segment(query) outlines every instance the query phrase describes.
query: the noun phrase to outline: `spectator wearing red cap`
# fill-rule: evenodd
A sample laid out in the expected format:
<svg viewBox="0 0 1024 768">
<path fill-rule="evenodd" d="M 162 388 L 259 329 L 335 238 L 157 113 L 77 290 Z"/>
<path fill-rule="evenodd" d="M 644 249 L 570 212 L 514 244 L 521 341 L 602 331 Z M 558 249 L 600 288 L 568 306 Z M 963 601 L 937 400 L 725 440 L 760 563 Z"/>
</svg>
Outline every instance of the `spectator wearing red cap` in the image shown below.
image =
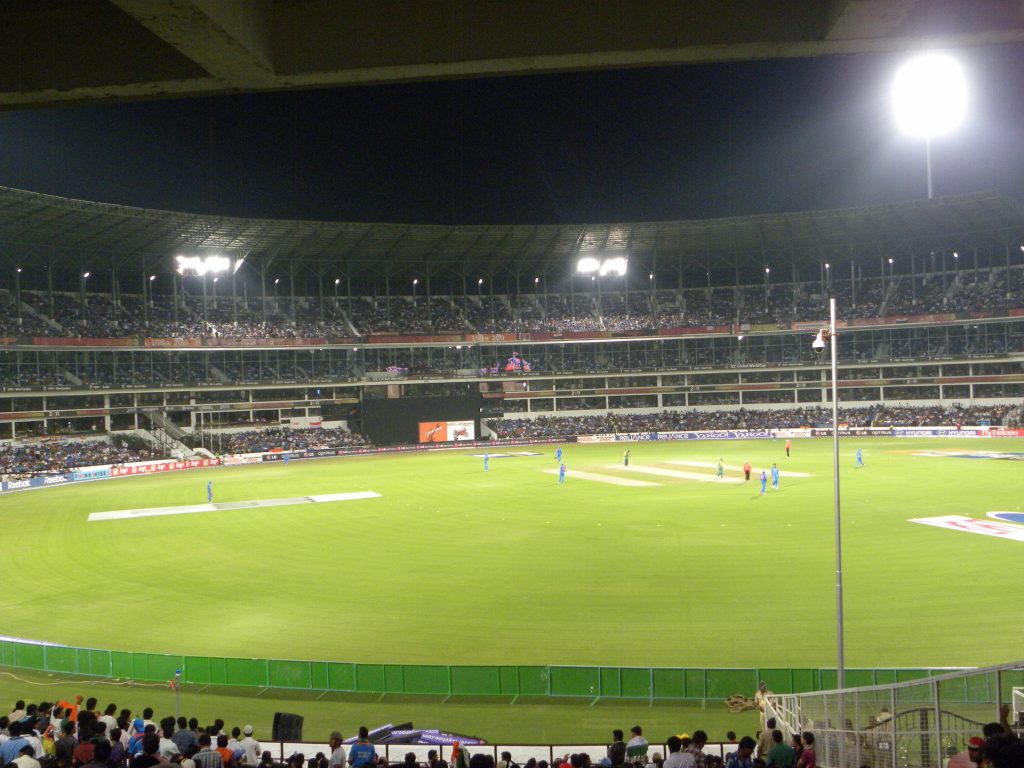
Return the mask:
<svg viewBox="0 0 1024 768">
<path fill-rule="evenodd" d="M 947 768 L 977 768 L 981 760 L 981 751 L 985 745 L 985 740 L 979 737 L 973 737 L 968 740 L 967 749 L 957 754 L 950 758 Z"/>
</svg>

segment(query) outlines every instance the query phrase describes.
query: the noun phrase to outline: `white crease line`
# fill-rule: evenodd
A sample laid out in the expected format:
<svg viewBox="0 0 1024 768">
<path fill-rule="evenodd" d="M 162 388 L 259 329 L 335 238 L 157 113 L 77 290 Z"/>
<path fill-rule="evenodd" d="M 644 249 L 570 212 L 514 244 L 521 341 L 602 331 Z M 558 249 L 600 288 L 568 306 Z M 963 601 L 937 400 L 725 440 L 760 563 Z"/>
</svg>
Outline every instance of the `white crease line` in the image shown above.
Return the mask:
<svg viewBox="0 0 1024 768">
<path fill-rule="evenodd" d="M 711 468 L 716 468 L 718 463 L 708 462 L 677 460 L 671 460 L 666 463 L 684 466 Z M 784 470 L 780 469 L 780 477 L 812 477 L 813 475 L 807 473 Z M 724 469 L 742 472 L 742 466 L 738 465 L 724 464 Z M 752 475 L 759 474 L 762 469 L 770 474 L 770 467 L 752 467 Z"/>
<path fill-rule="evenodd" d="M 628 467 L 617 465 L 609 465 L 608 469 L 613 469 L 621 471 L 634 472 L 669 477 L 676 479 L 706 482 L 714 482 L 731 484 L 744 482 L 743 478 L 729 477 L 717 478 L 714 474 L 692 472 L 642 465 L 632 465 Z"/>
<path fill-rule="evenodd" d="M 382 495 L 372 491 L 314 495 L 302 497 L 215 503 L 168 507 L 130 509 L 89 513 L 88 522 L 99 521 L 189 514 L 296 505 L 312 503 L 324 503 L 373 498 L 377 498 Z"/>
<path fill-rule="evenodd" d="M 662 485 L 658 483 L 628 479 L 607 475 L 573 470 L 567 471 L 567 477 L 571 479 L 579 479 L 610 484 L 622 486 L 637 487 L 656 487 Z M 547 474 L 558 474 L 559 470 L 555 469 L 546 469 L 542 470 Z"/>
</svg>

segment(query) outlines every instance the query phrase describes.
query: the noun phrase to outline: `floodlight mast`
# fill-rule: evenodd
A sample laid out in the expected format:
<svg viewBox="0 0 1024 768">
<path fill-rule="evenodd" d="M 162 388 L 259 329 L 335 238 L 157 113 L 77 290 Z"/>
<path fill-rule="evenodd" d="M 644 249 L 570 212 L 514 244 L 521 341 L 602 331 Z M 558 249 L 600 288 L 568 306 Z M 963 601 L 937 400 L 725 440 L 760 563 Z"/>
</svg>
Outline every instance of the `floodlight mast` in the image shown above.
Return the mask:
<svg viewBox="0 0 1024 768">
<path fill-rule="evenodd" d="M 836 327 L 836 299 L 830 297 L 830 317 L 829 336 L 831 359 L 832 401 L 833 451 L 835 548 L 836 584 L 837 639 L 837 688 L 845 689 L 844 627 L 841 528 L 840 494 L 839 436 L 838 429 L 838 377 Z"/>
<path fill-rule="evenodd" d="M 954 131 L 962 123 L 966 115 L 968 98 L 966 78 L 958 61 L 949 55 L 941 53 L 926 53 L 909 60 L 897 72 L 893 83 L 892 94 L 894 111 L 896 120 L 902 130 L 909 135 L 923 138 L 925 143 L 928 199 L 933 199 L 933 189 L 931 159 L 931 138 Z"/>
</svg>

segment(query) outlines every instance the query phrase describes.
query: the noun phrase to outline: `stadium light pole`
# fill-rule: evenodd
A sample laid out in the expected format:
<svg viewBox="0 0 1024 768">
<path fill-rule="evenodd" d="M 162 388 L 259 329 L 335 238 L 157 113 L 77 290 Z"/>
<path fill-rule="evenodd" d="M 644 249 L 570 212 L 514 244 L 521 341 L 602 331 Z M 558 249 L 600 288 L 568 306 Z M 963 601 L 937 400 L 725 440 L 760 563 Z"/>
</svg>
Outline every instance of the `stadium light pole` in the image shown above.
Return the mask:
<svg viewBox="0 0 1024 768">
<path fill-rule="evenodd" d="M 902 131 L 912 137 L 923 138 L 925 143 L 928 199 L 933 199 L 931 144 L 932 138 L 950 133 L 962 123 L 966 115 L 968 102 L 967 81 L 960 63 L 948 54 L 932 52 L 918 55 L 904 63 L 897 71 L 892 86 L 892 96 L 895 119 Z"/>
<path fill-rule="evenodd" d="M 833 442 L 834 500 L 835 536 L 837 629 L 837 682 L 839 689 L 845 688 L 844 625 L 842 562 L 840 490 L 839 440 L 838 427 L 838 377 L 836 327 L 836 299 L 830 296 L 830 323 L 829 327 L 831 362 Z"/>
<path fill-rule="evenodd" d="M 417 292 L 418 278 L 414 278 L 412 281 L 412 285 L 413 307 L 415 308 L 417 304 Z"/>
<path fill-rule="evenodd" d="M 80 283 L 81 299 L 80 303 L 81 307 L 81 321 L 84 325 L 86 321 L 87 303 L 87 281 L 91 274 L 88 270 L 82 273 Z"/>
<path fill-rule="evenodd" d="M 822 352 L 827 341 L 830 348 L 833 451 L 835 560 L 836 576 L 836 620 L 837 642 L 837 689 L 845 689 L 844 621 L 842 562 L 840 488 L 838 401 L 838 364 L 836 324 L 836 299 L 830 296 L 830 323 L 828 328 L 820 330 L 812 343 L 812 348 L 817 352 Z"/>
<path fill-rule="evenodd" d="M 14 276 L 15 288 L 15 304 L 16 316 L 18 324 L 20 325 L 21 319 L 21 300 L 20 275 L 22 271 L 22 267 L 16 267 Z"/>
</svg>

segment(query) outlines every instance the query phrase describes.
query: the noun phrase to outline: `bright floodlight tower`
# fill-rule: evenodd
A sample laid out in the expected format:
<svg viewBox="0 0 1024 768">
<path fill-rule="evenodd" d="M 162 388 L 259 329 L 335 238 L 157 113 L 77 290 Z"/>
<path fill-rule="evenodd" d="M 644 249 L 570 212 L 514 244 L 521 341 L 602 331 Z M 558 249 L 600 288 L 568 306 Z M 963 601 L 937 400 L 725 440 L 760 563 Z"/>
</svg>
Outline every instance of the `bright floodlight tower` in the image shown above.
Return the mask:
<svg viewBox="0 0 1024 768">
<path fill-rule="evenodd" d="M 933 197 L 931 158 L 931 138 L 950 133 L 962 123 L 966 115 L 968 100 L 966 76 L 959 62 L 947 53 L 922 53 L 905 63 L 897 70 L 892 89 L 892 95 L 895 118 L 901 130 L 911 136 L 924 139 L 926 152 L 927 184 L 928 199 Z"/>
</svg>

